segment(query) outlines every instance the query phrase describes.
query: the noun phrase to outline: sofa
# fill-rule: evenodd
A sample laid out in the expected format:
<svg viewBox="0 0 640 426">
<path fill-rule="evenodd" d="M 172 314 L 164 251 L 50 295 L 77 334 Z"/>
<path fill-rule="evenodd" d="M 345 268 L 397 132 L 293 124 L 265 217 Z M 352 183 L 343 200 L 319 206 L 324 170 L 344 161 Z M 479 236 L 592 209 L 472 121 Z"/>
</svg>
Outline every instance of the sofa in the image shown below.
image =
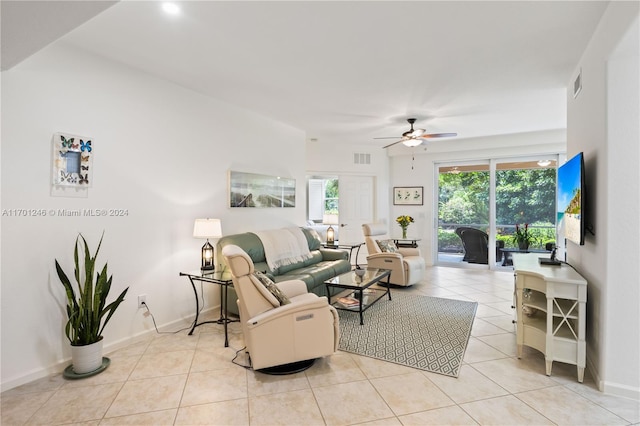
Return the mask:
<svg viewBox="0 0 640 426">
<path fill-rule="evenodd" d="M 333 277 L 351 270 L 351 265 L 348 259 L 348 252 L 332 249 L 323 249 L 321 238 L 315 230 L 305 227 L 301 227 L 308 244 L 311 255 L 310 259 L 273 269 L 268 266 L 265 256 L 265 250 L 261 240 L 257 234 L 250 232 L 228 235 L 219 239 L 216 245 L 216 258 L 218 262 L 218 271 L 226 268 L 222 251 L 225 246 L 234 245 L 239 247 L 248 254 L 254 265 L 255 270 L 266 273 L 276 283 L 289 280 L 302 280 L 306 285 L 308 292 L 321 296 L 327 296 L 325 281 Z M 229 288 L 228 297 L 228 313 L 239 314 L 236 301 L 237 296 L 233 288 Z"/>
</svg>

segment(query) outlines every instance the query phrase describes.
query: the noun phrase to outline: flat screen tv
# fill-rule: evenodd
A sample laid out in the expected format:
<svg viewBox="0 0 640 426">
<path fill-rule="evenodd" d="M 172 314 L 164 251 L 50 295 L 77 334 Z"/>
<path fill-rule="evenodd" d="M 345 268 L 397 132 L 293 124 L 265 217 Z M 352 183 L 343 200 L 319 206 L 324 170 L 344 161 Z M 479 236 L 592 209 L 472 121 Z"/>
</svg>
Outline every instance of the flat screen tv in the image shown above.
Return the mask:
<svg viewBox="0 0 640 426">
<path fill-rule="evenodd" d="M 585 187 L 584 160 L 582 151 L 570 159 L 558 168 L 557 211 L 558 235 L 568 240 L 580 245 L 584 245 L 585 229 L 584 203 Z"/>
</svg>

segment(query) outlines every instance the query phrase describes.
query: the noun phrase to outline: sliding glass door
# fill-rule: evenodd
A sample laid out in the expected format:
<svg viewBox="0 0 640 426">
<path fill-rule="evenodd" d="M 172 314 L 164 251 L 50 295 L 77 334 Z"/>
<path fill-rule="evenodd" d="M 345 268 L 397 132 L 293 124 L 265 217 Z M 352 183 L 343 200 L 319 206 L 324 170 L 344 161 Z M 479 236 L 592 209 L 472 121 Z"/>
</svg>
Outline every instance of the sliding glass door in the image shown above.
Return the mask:
<svg viewBox="0 0 640 426">
<path fill-rule="evenodd" d="M 464 262 L 468 263 L 487 264 L 486 253 L 477 252 L 478 245 L 474 241 L 489 231 L 489 213 L 490 171 L 489 162 L 483 164 L 462 164 L 449 166 L 445 165 L 438 167 L 438 204 L 437 251 L 438 255 L 437 263 L 457 263 Z M 471 245 L 465 253 L 460 233 L 467 228 L 472 228 L 480 232 L 468 231 L 467 238 L 474 249 L 472 254 Z"/>
<path fill-rule="evenodd" d="M 524 161 L 512 161 L 496 162 L 496 239 L 503 242 L 506 248 L 517 248 L 518 244 L 514 240 L 516 225 L 521 228 L 527 227 L 527 232 L 531 235 L 532 239 L 529 247 L 534 250 L 544 250 L 546 245 L 555 243 L 556 235 L 556 176 L 557 160 Z"/>
<path fill-rule="evenodd" d="M 555 204 L 557 155 L 541 159 L 520 158 L 516 159 L 492 159 L 474 163 L 441 164 L 436 167 L 438 200 L 436 237 L 437 251 L 436 264 L 499 268 L 509 265 L 505 252 L 518 247 L 514 239 L 515 226 L 526 227 L 532 237 L 531 250 L 543 250 L 555 242 Z"/>
</svg>

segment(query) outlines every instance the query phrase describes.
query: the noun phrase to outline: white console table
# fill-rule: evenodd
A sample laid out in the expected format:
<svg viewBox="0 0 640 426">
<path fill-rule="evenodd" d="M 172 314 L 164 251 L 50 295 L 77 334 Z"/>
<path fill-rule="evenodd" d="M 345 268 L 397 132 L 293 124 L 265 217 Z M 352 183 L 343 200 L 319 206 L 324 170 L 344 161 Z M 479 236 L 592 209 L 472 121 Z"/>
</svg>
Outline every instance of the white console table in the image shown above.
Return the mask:
<svg viewBox="0 0 640 426">
<path fill-rule="evenodd" d="M 584 370 L 586 363 L 586 315 L 587 281 L 571 267 L 565 264 L 558 266 L 540 265 L 538 259 L 542 255 L 534 253 L 513 255 L 513 263 L 515 271 L 515 286 L 517 326 L 517 356 L 521 358 L 523 344 L 536 349 L 544 353 L 546 364 L 546 375 L 550 376 L 553 361 L 557 361 L 577 365 L 578 382 L 583 382 Z"/>
</svg>

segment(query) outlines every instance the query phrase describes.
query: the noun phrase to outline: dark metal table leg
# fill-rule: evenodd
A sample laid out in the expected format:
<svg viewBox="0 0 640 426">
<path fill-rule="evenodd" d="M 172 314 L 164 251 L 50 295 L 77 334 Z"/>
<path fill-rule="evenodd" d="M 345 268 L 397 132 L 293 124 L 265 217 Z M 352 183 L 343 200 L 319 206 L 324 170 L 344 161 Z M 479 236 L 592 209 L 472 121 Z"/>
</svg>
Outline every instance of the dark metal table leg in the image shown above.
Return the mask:
<svg viewBox="0 0 640 426">
<path fill-rule="evenodd" d="M 228 318 L 227 301 L 228 287 L 228 285 L 221 286 L 220 292 L 221 294 L 220 313 L 220 319 L 223 323 L 225 338 L 225 347 L 229 347 L 228 336 L 228 322 L 229 322 Z M 222 315 L 224 311 L 224 316 Z M 223 308 L 224 305 L 224 310 Z"/>
<path fill-rule="evenodd" d="M 388 300 L 392 300 L 391 296 L 390 287 L 390 273 L 387 277 L 386 287 L 387 287 Z"/>
<path fill-rule="evenodd" d="M 359 294 L 357 296 L 359 304 L 360 326 L 361 325 L 363 325 L 363 291 L 363 289 L 353 290 Z"/>
<path fill-rule="evenodd" d="M 356 253 L 356 257 L 355 264 L 356 268 L 359 268 L 358 261 L 359 253 L 361 245 L 360 247 L 360 244 L 357 248 Z"/>
<path fill-rule="evenodd" d="M 191 277 L 189 277 L 194 293 L 195 297 L 196 304 L 196 308 L 195 319 L 192 327 L 188 335 L 192 335 L 195 329 L 198 324 L 199 308 L 199 300 L 196 287 Z"/>
</svg>

